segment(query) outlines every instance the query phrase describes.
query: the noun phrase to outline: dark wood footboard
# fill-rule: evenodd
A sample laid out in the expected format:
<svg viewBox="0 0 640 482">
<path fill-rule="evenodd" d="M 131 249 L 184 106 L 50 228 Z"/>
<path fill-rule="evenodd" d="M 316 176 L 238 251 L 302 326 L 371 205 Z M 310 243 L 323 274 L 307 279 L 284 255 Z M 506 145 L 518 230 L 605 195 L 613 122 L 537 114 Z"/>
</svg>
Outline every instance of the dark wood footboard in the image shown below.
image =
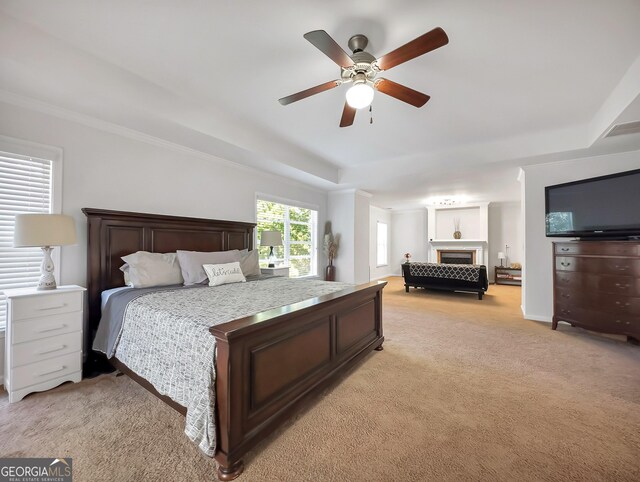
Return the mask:
<svg viewBox="0 0 640 482">
<path fill-rule="evenodd" d="M 219 478 L 224 481 L 236 477 L 242 469 L 242 457 L 246 452 L 294 414 L 305 401 L 317 394 L 372 350 L 379 349 L 384 341 L 382 327 L 382 290 L 387 282 L 374 282 L 339 292 L 212 327 L 210 331 L 216 338 L 218 441 L 216 459 L 220 463 Z"/>
</svg>

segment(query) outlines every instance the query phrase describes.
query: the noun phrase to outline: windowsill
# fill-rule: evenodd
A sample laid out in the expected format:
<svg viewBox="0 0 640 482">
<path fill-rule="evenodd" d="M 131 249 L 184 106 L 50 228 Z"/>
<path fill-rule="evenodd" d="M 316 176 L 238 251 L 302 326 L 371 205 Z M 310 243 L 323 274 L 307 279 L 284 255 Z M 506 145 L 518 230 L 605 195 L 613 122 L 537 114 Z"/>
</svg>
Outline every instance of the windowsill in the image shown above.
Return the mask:
<svg viewBox="0 0 640 482">
<path fill-rule="evenodd" d="M 376 268 L 381 268 L 390 266 L 387 264 L 383 264 L 381 265 L 376 265 Z"/>
</svg>

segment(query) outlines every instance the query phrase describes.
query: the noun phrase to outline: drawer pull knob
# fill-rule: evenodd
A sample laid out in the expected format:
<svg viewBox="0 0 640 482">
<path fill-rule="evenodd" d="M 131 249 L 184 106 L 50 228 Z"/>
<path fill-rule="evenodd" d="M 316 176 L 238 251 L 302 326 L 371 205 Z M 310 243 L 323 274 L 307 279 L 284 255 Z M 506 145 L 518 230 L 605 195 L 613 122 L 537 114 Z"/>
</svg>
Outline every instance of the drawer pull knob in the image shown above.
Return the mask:
<svg viewBox="0 0 640 482">
<path fill-rule="evenodd" d="M 43 376 L 58 372 L 63 370 L 67 367 L 65 366 L 64 365 L 57 368 L 44 372 L 42 372 L 35 375 L 37 376 Z"/>
<path fill-rule="evenodd" d="M 625 271 L 629 269 L 629 266 L 622 266 L 616 265 L 615 268 L 622 271 Z"/>
<path fill-rule="evenodd" d="M 569 294 L 563 293 L 560 295 L 564 298 L 569 298 L 572 296 Z"/>
<path fill-rule="evenodd" d="M 569 248 L 564 247 L 560 249 L 562 250 L 561 251 L 565 252 L 569 251 Z"/>
<path fill-rule="evenodd" d="M 622 321 L 620 320 L 615 320 L 616 323 L 620 323 Z"/>
<path fill-rule="evenodd" d="M 571 265 L 571 263 L 567 262 L 562 262 L 560 263 L 561 265 L 566 267 Z"/>
<path fill-rule="evenodd" d="M 58 351 L 65 349 L 68 346 L 64 345 L 61 345 L 61 346 L 46 350 L 35 353 L 38 355 L 42 355 Z"/>
<path fill-rule="evenodd" d="M 615 304 L 621 306 L 623 305 L 627 307 L 631 305 L 629 304 L 631 303 L 627 302 L 623 304 L 622 302 L 618 301 L 616 301 Z"/>
<path fill-rule="evenodd" d="M 630 286 L 629 284 L 625 284 L 623 285 L 619 283 L 615 283 L 615 286 L 622 289 L 629 288 Z"/>
<path fill-rule="evenodd" d="M 64 328 L 68 325 L 64 324 L 62 324 L 53 327 L 45 328 L 47 329 L 38 330 L 37 333 L 45 333 L 47 332 L 59 330 Z"/>
<path fill-rule="evenodd" d="M 38 308 L 38 310 L 43 311 L 56 309 L 60 309 L 65 307 L 68 305 L 65 303 L 61 304 L 63 305 L 49 306 L 51 307 Z"/>
</svg>

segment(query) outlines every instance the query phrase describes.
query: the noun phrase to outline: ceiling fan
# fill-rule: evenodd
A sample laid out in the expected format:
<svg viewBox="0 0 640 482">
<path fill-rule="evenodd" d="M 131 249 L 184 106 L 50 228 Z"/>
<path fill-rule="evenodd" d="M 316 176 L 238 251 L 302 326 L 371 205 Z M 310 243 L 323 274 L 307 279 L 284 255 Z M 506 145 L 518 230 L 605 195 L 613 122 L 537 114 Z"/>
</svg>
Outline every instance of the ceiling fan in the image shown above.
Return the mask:
<svg viewBox="0 0 640 482">
<path fill-rule="evenodd" d="M 346 91 L 346 99 L 339 127 L 351 126 L 354 121 L 356 110 L 367 107 L 371 104 L 374 96 L 374 89 L 418 108 L 422 106 L 431 98 L 425 94 L 384 78 L 376 78 L 377 74 L 448 44 L 448 37 L 442 28 L 438 27 L 377 59 L 364 50 L 368 43 L 368 38 L 361 34 L 353 35 L 348 42 L 349 47 L 354 53 L 349 56 L 325 30 L 317 30 L 306 33 L 304 37 L 337 64 L 341 69 L 340 79 L 333 80 L 279 99 L 280 104 L 287 105 L 346 83 L 354 84 Z"/>
</svg>

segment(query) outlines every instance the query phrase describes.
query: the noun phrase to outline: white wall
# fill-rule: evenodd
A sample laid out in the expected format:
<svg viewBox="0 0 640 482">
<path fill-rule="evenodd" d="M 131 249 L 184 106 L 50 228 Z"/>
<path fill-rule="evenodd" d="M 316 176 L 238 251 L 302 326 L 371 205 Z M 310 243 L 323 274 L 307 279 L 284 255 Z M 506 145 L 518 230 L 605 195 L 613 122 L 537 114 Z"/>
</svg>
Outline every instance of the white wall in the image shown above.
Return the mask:
<svg viewBox="0 0 640 482">
<path fill-rule="evenodd" d="M 392 229 L 391 211 L 383 209 L 371 205 L 370 212 L 369 237 L 369 253 L 370 277 L 373 281 L 393 274 L 395 270 L 393 254 L 392 239 L 393 227 Z M 388 231 L 388 265 L 379 267 L 377 265 L 377 222 L 386 223 Z"/>
<path fill-rule="evenodd" d="M 463 239 L 484 239 L 483 236 L 480 217 L 481 207 L 475 207 L 440 209 L 435 210 L 435 239 L 441 240 L 444 239 L 453 239 L 455 230 L 455 219 L 459 220 L 460 230 Z"/>
<path fill-rule="evenodd" d="M 369 227 L 370 195 L 361 191 L 351 189 L 344 191 L 335 191 L 328 194 L 327 219 L 331 221 L 334 235 L 340 234 L 340 243 L 338 253 L 334 263 L 336 267 L 336 281 L 352 283 L 364 283 L 369 281 Z"/>
<path fill-rule="evenodd" d="M 353 225 L 355 216 L 355 203 L 352 192 L 331 192 L 328 197 L 327 218 L 331 223 L 334 236 L 340 235 L 337 255 L 334 261 L 334 265 L 336 269 L 336 281 L 351 282 L 355 282 L 354 268 L 355 264 L 355 251 L 353 248 L 355 241 L 355 233 Z"/>
<path fill-rule="evenodd" d="M 86 285 L 86 220 L 80 209 L 88 207 L 255 222 L 255 194 L 259 192 L 318 206 L 319 247 L 326 214 L 327 199 L 326 192 L 268 174 L 219 160 L 110 133 L 60 118 L 7 104 L 0 104 L 0 134 L 12 137 L 64 148 L 63 190 L 62 211 L 76 218 L 79 237 L 78 245 L 62 248 L 61 273 L 60 283 Z M 326 263 L 321 255 L 318 265 L 320 270 Z"/>
<path fill-rule="evenodd" d="M 495 280 L 494 266 L 500 266 L 500 261 L 498 258 L 498 251 L 507 252 L 505 245 L 509 245 L 508 254 L 507 265 L 516 262 L 523 263 L 523 239 L 522 234 L 523 228 L 521 206 L 521 202 L 500 202 L 489 204 L 489 258 L 488 267 L 490 280 Z"/>
<path fill-rule="evenodd" d="M 428 257 L 427 230 L 427 209 L 417 209 L 419 210 L 397 211 L 391 211 L 391 223 L 390 238 L 391 244 L 389 260 L 391 269 L 390 272 L 401 276 L 401 264 L 405 262 L 404 254 L 408 252 L 412 255 L 411 261 L 422 262 L 426 262 Z"/>
<path fill-rule="evenodd" d="M 370 232 L 369 228 L 370 220 L 370 201 L 371 195 L 362 191 L 356 191 L 355 196 L 355 209 L 354 213 L 355 217 L 354 224 L 355 236 L 354 253 L 354 275 L 355 283 L 365 283 L 370 281 Z"/>
<path fill-rule="evenodd" d="M 522 307 L 525 318 L 534 320 L 551 321 L 553 309 L 552 304 L 552 242 L 554 238 L 545 238 L 545 205 L 544 190 L 546 186 L 640 168 L 640 151 L 592 157 L 554 163 L 523 167 L 524 174 L 521 178 L 523 183 L 524 247 Z"/>
</svg>

